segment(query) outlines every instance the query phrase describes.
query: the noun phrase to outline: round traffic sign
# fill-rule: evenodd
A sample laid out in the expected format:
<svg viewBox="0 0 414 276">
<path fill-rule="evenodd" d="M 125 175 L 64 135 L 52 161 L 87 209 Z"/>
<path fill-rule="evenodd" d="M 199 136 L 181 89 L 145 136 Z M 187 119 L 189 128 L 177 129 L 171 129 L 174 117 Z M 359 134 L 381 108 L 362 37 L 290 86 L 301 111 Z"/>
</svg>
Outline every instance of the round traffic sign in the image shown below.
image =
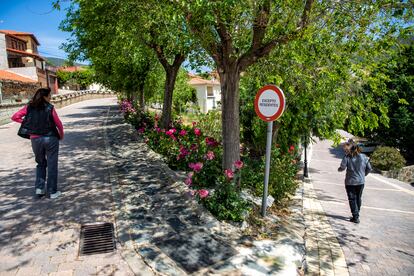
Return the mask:
<svg viewBox="0 0 414 276">
<path fill-rule="evenodd" d="M 266 85 L 260 89 L 256 95 L 254 104 L 256 113 L 262 120 L 268 122 L 276 120 L 282 115 L 285 107 L 285 97 L 283 91 L 278 87 L 274 85 Z"/>
</svg>

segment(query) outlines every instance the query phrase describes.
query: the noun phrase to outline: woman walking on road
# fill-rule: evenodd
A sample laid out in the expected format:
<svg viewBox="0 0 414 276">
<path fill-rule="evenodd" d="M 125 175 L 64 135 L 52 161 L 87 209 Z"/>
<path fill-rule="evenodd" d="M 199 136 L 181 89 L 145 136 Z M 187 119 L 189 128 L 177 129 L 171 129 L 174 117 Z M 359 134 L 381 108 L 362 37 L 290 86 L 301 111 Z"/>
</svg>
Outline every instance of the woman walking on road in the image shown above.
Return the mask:
<svg viewBox="0 0 414 276">
<path fill-rule="evenodd" d="M 345 186 L 352 215 L 351 222 L 358 223 L 360 222 L 359 216 L 359 212 L 361 207 L 361 200 L 362 194 L 364 187 L 365 181 L 365 177 L 373 170 L 367 156 L 361 153 L 361 149 L 355 142 L 351 141 L 344 144 L 345 155 L 337 171 L 344 171 L 346 168 Z"/>
<path fill-rule="evenodd" d="M 39 197 L 46 196 L 46 191 L 45 186 L 47 186 L 47 192 L 50 198 L 54 199 L 61 195 L 61 192 L 57 190 L 58 164 L 59 140 L 63 140 L 64 132 L 62 123 L 58 116 L 54 107 L 50 102 L 51 98 L 51 92 L 49 88 L 39 88 L 36 92 L 29 104 L 18 111 L 13 115 L 11 119 L 16 122 L 23 124 L 19 131 L 19 136 L 30 139 L 33 151 L 37 165 L 36 169 L 35 194 Z M 47 169 L 47 183 L 46 180 L 46 167 Z"/>
</svg>

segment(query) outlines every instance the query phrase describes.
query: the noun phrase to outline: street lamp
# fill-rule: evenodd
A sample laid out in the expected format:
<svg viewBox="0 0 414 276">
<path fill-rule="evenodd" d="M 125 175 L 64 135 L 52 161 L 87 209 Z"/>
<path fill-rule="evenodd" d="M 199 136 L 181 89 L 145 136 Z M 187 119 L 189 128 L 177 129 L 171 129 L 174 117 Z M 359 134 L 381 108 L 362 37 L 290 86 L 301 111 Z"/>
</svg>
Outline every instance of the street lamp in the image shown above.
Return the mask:
<svg viewBox="0 0 414 276">
<path fill-rule="evenodd" d="M 306 133 L 305 135 L 304 148 L 304 174 L 303 172 L 304 177 L 308 178 L 309 177 L 308 173 L 308 169 L 307 152 L 307 148 L 308 144 L 307 142 L 308 138 Z"/>
</svg>

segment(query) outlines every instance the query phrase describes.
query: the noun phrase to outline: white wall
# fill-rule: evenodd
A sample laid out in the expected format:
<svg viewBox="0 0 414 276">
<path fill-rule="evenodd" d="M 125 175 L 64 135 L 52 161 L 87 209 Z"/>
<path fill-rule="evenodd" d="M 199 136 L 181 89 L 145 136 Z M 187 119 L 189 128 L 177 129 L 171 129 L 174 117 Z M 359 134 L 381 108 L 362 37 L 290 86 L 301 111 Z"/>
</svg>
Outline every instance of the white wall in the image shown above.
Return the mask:
<svg viewBox="0 0 414 276">
<path fill-rule="evenodd" d="M 20 67 L 16 68 L 9 68 L 6 70 L 23 76 L 27 78 L 34 79 L 32 80 L 38 81 L 37 70 L 37 68 L 35 67 Z"/>
<path fill-rule="evenodd" d="M 3 70 L 8 68 L 8 63 L 6 47 L 6 43 L 5 34 L 0 33 L 0 70 Z"/>
<path fill-rule="evenodd" d="M 201 112 L 206 113 L 207 111 L 206 95 L 207 91 L 206 90 L 206 86 L 204 85 L 197 85 L 193 87 L 196 89 L 197 99 L 198 104 Z"/>
<path fill-rule="evenodd" d="M 193 86 L 196 90 L 198 104 L 202 113 L 206 113 L 210 110 L 216 109 L 220 106 L 218 106 L 218 102 L 221 101 L 221 90 L 220 85 L 211 85 L 202 84 L 198 85 L 193 85 Z M 207 97 L 207 86 L 213 86 L 213 91 L 214 97 Z"/>
</svg>

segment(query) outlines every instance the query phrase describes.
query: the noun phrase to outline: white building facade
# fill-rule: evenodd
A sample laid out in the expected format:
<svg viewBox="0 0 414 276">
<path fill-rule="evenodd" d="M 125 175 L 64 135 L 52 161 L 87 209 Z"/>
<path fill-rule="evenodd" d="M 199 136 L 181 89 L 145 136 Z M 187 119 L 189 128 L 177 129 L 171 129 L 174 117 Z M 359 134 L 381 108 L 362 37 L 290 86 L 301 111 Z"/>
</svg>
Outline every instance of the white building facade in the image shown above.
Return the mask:
<svg viewBox="0 0 414 276">
<path fill-rule="evenodd" d="M 196 89 L 197 101 L 201 112 L 206 113 L 211 110 L 220 109 L 221 105 L 221 92 L 220 83 L 216 80 L 209 80 L 203 79 L 199 77 L 193 77 L 189 82 L 190 85 Z"/>
</svg>

